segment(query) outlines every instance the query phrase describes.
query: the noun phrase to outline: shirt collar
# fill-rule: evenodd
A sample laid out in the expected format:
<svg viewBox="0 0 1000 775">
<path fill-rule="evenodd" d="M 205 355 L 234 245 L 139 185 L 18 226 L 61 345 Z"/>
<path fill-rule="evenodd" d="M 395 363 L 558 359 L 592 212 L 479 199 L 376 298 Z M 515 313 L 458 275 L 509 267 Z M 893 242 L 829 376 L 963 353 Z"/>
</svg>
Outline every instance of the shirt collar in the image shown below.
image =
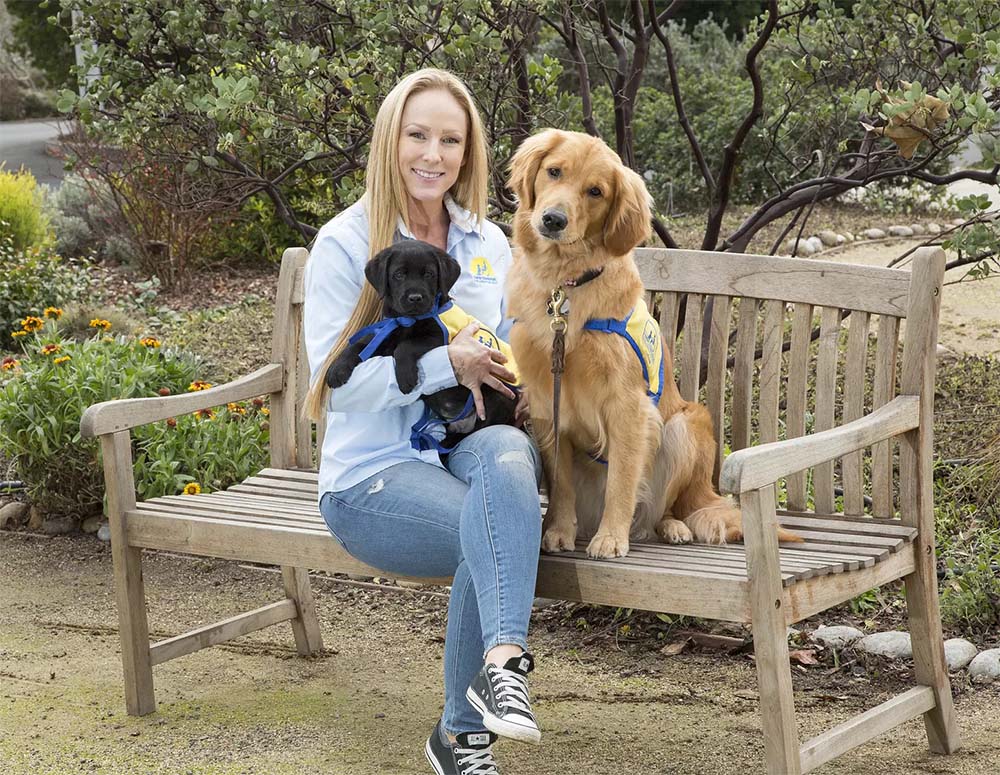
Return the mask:
<svg viewBox="0 0 1000 775">
<path fill-rule="evenodd" d="M 482 225 L 470 211 L 464 208 L 456 202 L 449 192 L 444 195 L 444 204 L 449 216 L 451 226 L 457 228 L 465 234 L 478 233 L 482 236 Z M 413 235 L 400 214 L 397 221 L 397 228 L 400 234 L 413 240 Z"/>
</svg>

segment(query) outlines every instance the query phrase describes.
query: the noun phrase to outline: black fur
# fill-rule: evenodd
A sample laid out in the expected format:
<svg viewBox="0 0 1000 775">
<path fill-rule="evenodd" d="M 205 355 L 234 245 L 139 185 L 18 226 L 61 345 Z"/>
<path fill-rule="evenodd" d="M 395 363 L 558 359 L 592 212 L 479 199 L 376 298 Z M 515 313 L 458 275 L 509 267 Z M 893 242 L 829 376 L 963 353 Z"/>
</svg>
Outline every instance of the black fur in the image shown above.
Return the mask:
<svg viewBox="0 0 1000 775">
<path fill-rule="evenodd" d="M 461 270 L 459 264 L 445 252 L 427 243 L 414 240 L 403 240 L 380 252 L 366 266 L 364 274 L 383 300 L 383 317 L 417 316 L 430 311 L 438 294 L 443 305 Z M 434 320 L 420 320 L 411 327 L 397 329 L 376 350 L 376 355 L 390 355 L 394 357 L 397 383 L 402 393 L 409 393 L 415 388 L 419 379 L 417 363 L 424 354 L 442 343 L 440 327 Z M 487 418 L 481 421 L 475 416 L 453 428 L 449 426 L 444 445 L 450 447 L 465 435 L 488 425 L 513 423 L 515 401 L 485 385 L 483 391 Z M 325 374 L 328 387 L 336 388 L 346 383 L 361 360 L 360 354 L 373 337 L 366 336 L 343 351 Z M 455 418 L 464 407 L 470 394 L 469 388 L 454 386 L 425 397 L 426 404 L 442 418 Z"/>
</svg>

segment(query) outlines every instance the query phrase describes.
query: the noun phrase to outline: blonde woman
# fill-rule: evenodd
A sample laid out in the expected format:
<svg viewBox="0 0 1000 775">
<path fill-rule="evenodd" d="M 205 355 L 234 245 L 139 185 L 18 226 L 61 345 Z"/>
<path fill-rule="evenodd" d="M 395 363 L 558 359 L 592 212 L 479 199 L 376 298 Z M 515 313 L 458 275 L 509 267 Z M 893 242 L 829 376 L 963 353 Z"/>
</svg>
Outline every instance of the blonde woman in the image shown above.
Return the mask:
<svg viewBox="0 0 1000 775">
<path fill-rule="evenodd" d="M 503 233 L 485 219 L 488 171 L 487 143 L 477 109 L 466 87 L 449 72 L 425 68 L 404 78 L 386 97 L 375 120 L 363 198 L 324 226 L 317 236 L 305 274 L 305 337 L 313 379 L 307 409 L 327 426 L 320 464 L 320 510 L 332 535 L 351 555 L 385 572 L 422 577 L 454 576 L 450 597 L 444 659 L 445 684 L 444 713 L 424 747 L 436 775 L 498 775 L 491 747 L 498 734 L 537 743 L 541 735 L 530 707 L 526 679 L 534 664 L 526 640 L 537 569 L 541 522 L 537 488 L 541 470 L 537 450 L 526 434 L 511 426 L 489 426 L 463 439 L 443 461 L 435 450 L 422 451 L 411 444 L 411 430 L 424 413 L 420 396 L 461 383 L 473 392 L 481 415 L 481 385 L 507 390 L 501 380 L 514 381 L 502 354 L 475 340 L 475 324 L 420 359 L 418 388 L 404 395 L 396 384 L 392 357 L 373 357 L 358 366 L 347 383 L 329 391 L 324 375 L 353 334 L 380 317 L 380 299 L 364 277 L 365 262 L 397 240 L 420 239 L 447 251 L 462 267 L 450 295 L 461 308 L 506 339 L 503 288 L 512 253 Z"/>
</svg>

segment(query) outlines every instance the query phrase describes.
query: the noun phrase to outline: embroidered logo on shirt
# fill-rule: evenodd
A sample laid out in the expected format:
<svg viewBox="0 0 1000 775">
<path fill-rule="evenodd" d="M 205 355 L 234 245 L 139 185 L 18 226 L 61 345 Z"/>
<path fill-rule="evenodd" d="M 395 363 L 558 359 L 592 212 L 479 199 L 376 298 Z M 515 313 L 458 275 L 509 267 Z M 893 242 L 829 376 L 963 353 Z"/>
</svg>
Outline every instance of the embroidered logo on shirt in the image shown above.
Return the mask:
<svg viewBox="0 0 1000 775">
<path fill-rule="evenodd" d="M 489 261 L 485 257 L 479 256 L 472 259 L 471 267 L 474 280 L 479 283 L 496 284 L 497 280 L 493 269 Z"/>
</svg>

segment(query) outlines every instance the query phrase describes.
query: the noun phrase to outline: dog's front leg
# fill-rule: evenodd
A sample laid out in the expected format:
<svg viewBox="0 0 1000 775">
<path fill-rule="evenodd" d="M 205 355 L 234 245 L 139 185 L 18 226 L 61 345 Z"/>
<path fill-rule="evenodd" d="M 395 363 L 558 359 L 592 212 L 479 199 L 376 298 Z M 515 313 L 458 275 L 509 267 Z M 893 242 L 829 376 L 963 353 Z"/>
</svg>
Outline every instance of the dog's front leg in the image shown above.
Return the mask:
<svg viewBox="0 0 1000 775">
<path fill-rule="evenodd" d="M 575 491 L 573 487 L 573 452 L 570 440 L 564 435 L 560 440 L 558 460 L 556 456 L 553 427 L 551 420 L 532 417 L 532 425 L 537 438 L 547 442 L 539 445 L 549 490 L 549 505 L 544 516 L 543 524 L 542 551 L 549 552 L 574 551 L 577 531 L 576 504 Z"/>
<path fill-rule="evenodd" d="M 591 558 L 623 557 L 628 554 L 630 529 L 635 510 L 639 485 L 646 467 L 647 458 L 651 451 L 652 441 L 648 433 L 638 432 L 626 422 L 608 422 L 608 470 L 604 510 L 598 530 L 588 545 L 587 552 Z M 634 417 L 641 416 L 641 412 L 630 412 L 623 415 Z"/>
</svg>

